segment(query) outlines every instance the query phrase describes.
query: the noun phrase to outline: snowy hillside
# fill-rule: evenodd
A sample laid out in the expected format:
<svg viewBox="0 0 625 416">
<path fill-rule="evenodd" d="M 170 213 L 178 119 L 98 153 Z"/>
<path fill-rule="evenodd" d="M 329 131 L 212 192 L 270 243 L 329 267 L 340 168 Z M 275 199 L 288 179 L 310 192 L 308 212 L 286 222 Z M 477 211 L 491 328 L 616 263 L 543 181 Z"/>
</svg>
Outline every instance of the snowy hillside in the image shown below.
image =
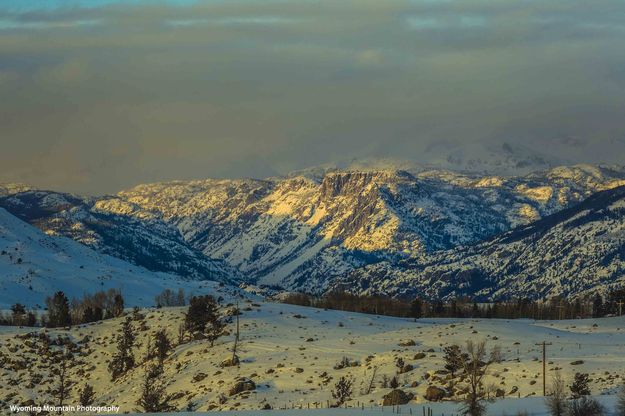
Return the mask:
<svg viewBox="0 0 625 416">
<path fill-rule="evenodd" d="M 21 219 L 39 228 L 50 235 L 62 235 L 73 239 L 95 250 L 124 260 L 152 271 L 170 273 L 186 278 L 205 280 L 232 281 L 237 280 L 237 273 L 221 261 L 210 259 L 195 250 L 186 243 L 177 229 L 161 220 L 157 214 L 145 212 L 138 207 L 113 197 L 96 200 L 73 195 L 48 191 L 28 190 L 13 187 L 11 192 L 4 192 L 8 195 L 0 200 L 0 206 Z"/>
<path fill-rule="evenodd" d="M 536 409 L 542 402 L 542 379 L 541 348 L 535 344 L 544 340 L 552 343 L 548 350 L 548 383 L 557 368 L 568 383 L 576 371 L 589 373 L 591 394 L 613 394 L 621 385 L 625 363 L 622 358 L 625 335 L 622 318 L 544 322 L 524 320 L 423 319 L 416 321 L 405 319 L 317 309 L 263 302 L 243 301 L 241 325 L 240 366 L 222 367 L 221 362 L 231 356 L 233 334 L 219 338 L 212 348 L 207 340 L 193 341 L 174 346 L 163 362 L 166 393 L 173 396 L 172 404 L 179 411 L 258 410 L 267 405 L 273 408 L 303 408 L 296 414 L 308 414 L 308 408 L 325 407 L 334 400 L 330 391 L 342 376 L 353 379 L 353 393 L 348 401 L 349 411 L 335 410 L 309 414 L 333 415 L 360 414 L 362 406 L 373 411 L 365 414 L 392 414 L 389 406 L 382 412 L 383 396 L 392 391 L 385 382 L 398 374 L 397 359 L 402 358 L 407 365 L 398 376 L 399 390 L 415 396 L 402 408 L 405 415 L 411 407 L 421 413 L 421 406 L 431 404 L 424 397 L 429 386 L 445 389 L 445 397 L 432 407 L 449 413 L 456 412 L 464 384 L 444 370 L 443 347 L 453 344 L 463 345 L 467 339 L 487 340 L 488 347 L 500 346 L 503 360 L 489 368 L 484 384 L 498 389 L 507 400 L 498 399 L 489 405 L 492 409 Z M 184 308 L 145 309 L 131 322 L 137 338 L 133 352 L 137 365 L 116 381 L 112 382 L 106 365 L 116 351 L 115 339 L 124 317 L 75 327 L 70 330 L 2 328 L 0 332 L 0 360 L 4 360 L 4 370 L 0 375 L 3 391 L 0 401 L 5 405 L 25 403 L 30 399 L 40 402 L 51 402 L 58 380 L 51 372 L 58 365 L 38 351 L 61 349 L 52 343 L 46 347 L 40 334 L 46 332 L 53 341 L 59 336 L 67 336 L 74 343 L 75 359 L 68 371 L 67 378 L 75 383 L 65 403 L 76 404 L 79 390 L 87 383 L 93 385 L 96 405 L 120 405 L 120 413 L 136 411 L 146 366 L 145 356 L 149 338 L 158 330 L 164 329 L 171 340 L 177 340 L 177 329 L 183 318 Z M 241 377 L 252 382 L 244 391 L 231 391 Z M 351 364 L 341 369 L 337 366 L 346 356 Z"/>
<path fill-rule="evenodd" d="M 394 295 L 422 295 L 428 297 L 454 297 L 466 295 L 489 299 L 524 297 L 537 299 L 558 295 L 572 295 L 596 291 L 602 292 L 625 284 L 625 186 L 595 194 L 581 203 L 526 226 L 522 226 L 484 243 L 421 256 L 396 264 L 382 263 L 357 270 L 338 282 L 337 286 L 356 292 L 375 293 L 388 293 Z"/>
<path fill-rule="evenodd" d="M 216 282 L 186 281 L 175 275 L 152 272 L 119 259 L 98 253 L 68 238 L 47 235 L 30 225 L 22 221 L 0 208 L 0 309 L 5 309 L 17 302 L 34 307 L 44 305 L 45 298 L 61 289 L 70 297 L 78 297 L 111 288 L 122 290 L 127 305 L 154 305 L 154 296 L 166 288 L 176 289 L 181 287 L 190 290 L 203 288 L 207 290 L 216 286 Z"/>
</svg>

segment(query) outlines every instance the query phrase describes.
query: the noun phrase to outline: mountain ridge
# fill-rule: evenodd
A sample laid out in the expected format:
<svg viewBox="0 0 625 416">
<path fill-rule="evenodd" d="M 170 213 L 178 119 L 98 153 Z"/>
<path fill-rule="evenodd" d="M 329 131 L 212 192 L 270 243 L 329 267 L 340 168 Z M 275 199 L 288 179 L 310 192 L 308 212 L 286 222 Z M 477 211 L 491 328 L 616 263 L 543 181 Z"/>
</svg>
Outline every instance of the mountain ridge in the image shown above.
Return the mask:
<svg viewBox="0 0 625 416">
<path fill-rule="evenodd" d="M 0 205 L 49 233 L 68 236 L 95 249 L 156 270 L 202 279 L 245 281 L 251 283 L 319 293 L 331 289 L 352 273 L 396 267 L 398 276 L 405 277 L 401 265 L 432 258 L 444 264 L 438 253 L 454 253 L 464 247 L 478 244 L 571 207 L 597 192 L 625 184 L 625 168 L 614 166 L 575 165 L 558 167 L 521 176 L 480 175 L 441 170 L 364 169 L 328 170 L 321 176 L 302 175 L 261 179 L 212 179 L 142 184 L 110 196 L 89 198 L 27 189 L 0 198 Z M 217 270 L 216 275 L 202 275 L 198 269 Z M 120 244 L 113 236 L 132 241 L 130 245 Z M 388 273 L 388 285 L 394 285 L 395 274 Z M 400 296 L 401 290 L 389 290 Z M 383 284 L 379 290 L 388 291 Z"/>
<path fill-rule="evenodd" d="M 625 185 L 594 194 L 580 203 L 525 226 L 521 226 L 474 245 L 436 253 L 407 260 L 401 264 L 377 264 L 358 269 L 336 280 L 333 288 L 358 293 L 386 293 L 393 296 L 430 296 L 436 298 L 452 298 L 465 296 L 492 301 L 523 297 L 534 299 L 544 299 L 556 296 L 587 295 L 597 292 L 602 293 L 625 286 Z"/>
</svg>

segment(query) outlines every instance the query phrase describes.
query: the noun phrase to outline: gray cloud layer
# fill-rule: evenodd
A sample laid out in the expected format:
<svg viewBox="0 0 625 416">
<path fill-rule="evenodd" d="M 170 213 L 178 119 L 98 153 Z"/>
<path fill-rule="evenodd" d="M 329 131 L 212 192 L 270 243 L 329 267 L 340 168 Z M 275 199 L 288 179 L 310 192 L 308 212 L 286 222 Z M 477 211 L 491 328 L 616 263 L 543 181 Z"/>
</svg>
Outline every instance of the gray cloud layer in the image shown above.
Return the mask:
<svg viewBox="0 0 625 416">
<path fill-rule="evenodd" d="M 40 9 L 0 11 L 0 181 L 21 181 L 52 188 L 93 193 L 112 192 L 139 182 L 179 178 L 242 176 L 266 176 L 312 165 L 350 158 L 399 157 L 425 161 L 432 143 L 523 142 L 542 149 L 557 141 L 577 144 L 566 150 L 572 160 L 618 162 L 625 156 L 614 152 L 609 144 L 624 140 L 625 78 L 625 3 L 618 1 L 587 1 L 419 0 L 322 0 L 318 1 L 234 0 L 199 2 L 182 6 L 166 2 Z"/>
</svg>

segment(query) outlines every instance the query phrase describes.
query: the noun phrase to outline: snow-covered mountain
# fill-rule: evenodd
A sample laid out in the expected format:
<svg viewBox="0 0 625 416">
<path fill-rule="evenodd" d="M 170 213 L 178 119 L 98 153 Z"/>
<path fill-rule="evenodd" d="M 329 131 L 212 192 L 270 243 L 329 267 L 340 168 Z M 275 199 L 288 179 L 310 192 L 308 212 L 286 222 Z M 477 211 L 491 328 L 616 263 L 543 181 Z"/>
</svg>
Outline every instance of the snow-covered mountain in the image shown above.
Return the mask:
<svg viewBox="0 0 625 416">
<path fill-rule="evenodd" d="M 333 286 L 359 293 L 386 293 L 396 296 L 422 296 L 429 298 L 469 296 L 493 300 L 519 297 L 539 299 L 559 295 L 565 296 L 604 291 L 625 286 L 625 186 L 596 193 L 581 203 L 525 226 L 519 227 L 480 244 L 419 256 L 394 264 L 386 262 L 368 266 L 350 273 L 342 279 L 336 279 Z"/>
<path fill-rule="evenodd" d="M 119 199 L 143 209 L 176 226 L 192 246 L 239 269 L 246 278 L 266 284 L 274 284 L 293 289 L 322 291 L 338 276 L 365 265 L 386 261 L 393 263 L 403 259 L 478 242 L 520 225 L 524 225 L 577 203 L 595 192 L 624 184 L 625 173 L 622 169 L 581 165 L 559 168 L 518 177 L 468 175 L 438 170 L 409 173 L 401 170 L 332 170 L 317 178 L 311 175 L 269 179 L 180 181 L 141 185 L 118 194 Z"/>
<path fill-rule="evenodd" d="M 0 206 L 50 234 L 67 236 L 100 251 L 155 271 L 168 272 L 192 278 L 221 280 L 239 277 L 250 282 L 318 293 L 335 286 L 336 281 L 354 273 L 359 276 L 384 270 L 386 278 L 379 281 L 378 289 L 397 294 L 404 293 L 398 286 L 406 273 L 402 265 L 429 261 L 444 262 L 439 252 L 451 253 L 528 224 L 572 206 L 597 192 L 625 185 L 625 169 L 616 167 L 581 165 L 554 168 L 521 176 L 480 175 L 440 170 L 413 169 L 409 171 L 389 168 L 384 169 L 360 167 L 320 169 L 280 178 L 257 179 L 176 181 L 141 185 L 113 196 L 86 198 L 51 192 L 16 189 L 0 199 Z"/>
<path fill-rule="evenodd" d="M 157 215 L 144 211 L 133 205 L 113 197 L 95 199 L 48 191 L 29 190 L 25 187 L 5 187 L 5 197 L 0 197 L 0 206 L 21 219 L 34 225 L 49 234 L 69 237 L 98 251 L 124 260 L 152 271 L 176 274 L 184 278 L 225 281 L 237 278 L 237 273 L 219 260 L 212 260 L 195 250 L 186 243 L 177 229 L 161 220 Z"/>
<path fill-rule="evenodd" d="M 98 253 L 85 246 L 65 237 L 51 236 L 24 222 L 0 208 L 0 309 L 5 309 L 17 302 L 33 307 L 44 305 L 45 298 L 61 289 L 70 297 L 80 297 L 84 295 L 111 288 L 122 290 L 127 305 L 148 306 L 154 304 L 154 296 L 166 288 L 174 289 L 183 288 L 189 293 L 195 290 L 207 290 L 217 285 L 216 282 L 192 280 L 184 280 L 179 276 L 163 273 L 156 273 L 110 256 Z"/>
</svg>

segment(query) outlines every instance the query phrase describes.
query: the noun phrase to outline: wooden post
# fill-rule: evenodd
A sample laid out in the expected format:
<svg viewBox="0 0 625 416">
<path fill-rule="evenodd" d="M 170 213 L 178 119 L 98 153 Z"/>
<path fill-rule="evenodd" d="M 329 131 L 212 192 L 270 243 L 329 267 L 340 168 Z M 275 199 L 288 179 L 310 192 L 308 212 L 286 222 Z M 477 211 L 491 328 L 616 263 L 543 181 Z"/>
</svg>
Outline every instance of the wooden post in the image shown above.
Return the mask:
<svg viewBox="0 0 625 416">
<path fill-rule="evenodd" d="M 534 345 L 541 346 L 542 346 L 542 359 L 543 379 L 543 396 L 546 396 L 546 346 L 548 345 L 552 345 L 552 343 L 548 343 L 545 341 L 541 342 L 543 343 L 538 343 Z"/>
</svg>

